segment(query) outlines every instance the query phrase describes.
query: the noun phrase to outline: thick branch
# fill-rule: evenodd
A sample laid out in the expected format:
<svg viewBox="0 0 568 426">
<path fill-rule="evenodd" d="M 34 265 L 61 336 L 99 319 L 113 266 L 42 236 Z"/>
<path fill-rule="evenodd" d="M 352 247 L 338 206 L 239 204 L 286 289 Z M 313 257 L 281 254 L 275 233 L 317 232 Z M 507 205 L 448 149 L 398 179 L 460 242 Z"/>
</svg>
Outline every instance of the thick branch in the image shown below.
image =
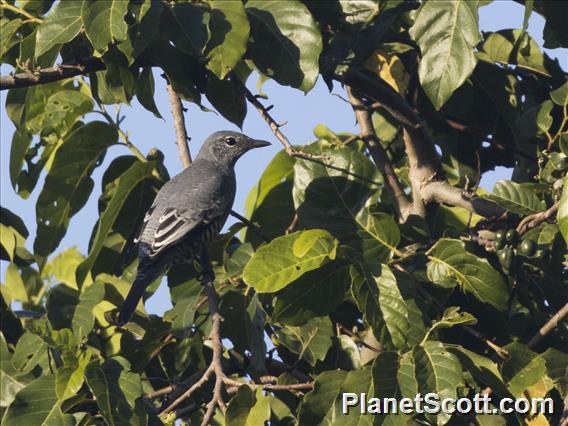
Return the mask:
<svg viewBox="0 0 568 426">
<path fill-rule="evenodd" d="M 90 57 L 82 60 L 80 63 L 67 65 L 63 64 L 33 72 L 29 71 L 10 75 L 0 76 L 0 91 L 15 88 L 20 88 L 32 86 L 75 77 L 79 75 L 83 75 L 98 71 L 104 70 L 106 66 L 100 58 Z"/>
<path fill-rule="evenodd" d="M 345 87 L 357 121 L 361 131 L 361 137 L 366 144 L 369 151 L 377 167 L 381 173 L 384 179 L 386 187 L 393 200 L 399 218 L 403 220 L 407 217 L 410 203 L 398 179 L 386 152 L 377 137 L 372 121 L 371 114 L 360 99 L 354 95 L 352 89 L 348 86 Z"/>
<path fill-rule="evenodd" d="M 185 125 L 184 111 L 182 103 L 180 98 L 172 87 L 168 82 L 167 88 L 174 124 L 176 135 L 176 141 L 180 157 L 180 158 L 185 169 L 192 163 L 191 155 L 189 150 L 187 133 Z"/>
</svg>

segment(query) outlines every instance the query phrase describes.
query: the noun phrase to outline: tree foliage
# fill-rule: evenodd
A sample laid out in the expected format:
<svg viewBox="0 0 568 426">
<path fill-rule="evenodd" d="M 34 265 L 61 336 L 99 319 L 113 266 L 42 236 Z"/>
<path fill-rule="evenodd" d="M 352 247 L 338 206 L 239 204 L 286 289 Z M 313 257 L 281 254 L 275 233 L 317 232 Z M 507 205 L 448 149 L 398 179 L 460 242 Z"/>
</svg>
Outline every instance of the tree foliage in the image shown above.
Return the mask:
<svg viewBox="0 0 568 426">
<path fill-rule="evenodd" d="M 2 78 L 6 112 L 16 129 L 11 142 L 9 177 L 13 190 L 25 199 L 36 190 L 37 235 L 31 235 L 16 212 L 1 208 L 1 257 L 6 267 L 1 289 L 1 424 L 171 424 L 176 416 L 192 423 L 201 423 L 213 389 L 206 382 L 171 413 L 166 409 L 203 375 L 212 359 L 210 306 L 193 264 L 176 265 L 166 275 L 173 306 L 162 318 L 147 313 L 141 303 L 131 324 L 117 329 L 113 316 L 127 294 L 136 266 L 129 254 L 137 227 L 159 188 L 169 179 L 159 147 L 143 155 L 104 106 L 138 101 L 157 117 L 161 117 L 154 101 L 154 69 L 158 70 L 182 99 L 200 105 L 204 96 L 225 119 L 241 126 L 250 106 L 260 110 L 282 142 L 288 143 L 266 109 L 243 85 L 252 73 L 307 93 L 321 77 L 332 90 L 345 88 L 361 133 L 336 133 L 314 122 L 314 141 L 306 146 L 286 146 L 268 166 L 247 198 L 246 215 L 255 226 L 234 225 L 211 245 L 222 325 L 225 416 L 218 410 L 212 422 L 226 425 L 289 424 L 558 424 L 567 390 L 568 331 L 566 327 L 568 212 L 568 81 L 566 71 L 539 48 L 526 30 L 531 12 L 545 17 L 544 46 L 551 48 L 568 48 L 567 3 L 527 0 L 525 18 L 518 28 L 480 33 L 478 9 L 488 2 L 296 0 L 198 1 L 112 0 L 6 1 L 2 1 L 0 60 L 15 70 Z M 557 410 L 547 416 L 462 416 L 455 414 L 364 417 L 355 409 L 347 417 L 341 414 L 341 392 L 400 398 L 433 391 L 444 397 L 470 396 L 483 390 L 498 398 L 526 395 L 553 398 Z M 102 191 L 87 253 L 58 247 L 74 215 L 82 209 L 97 185 Z M 512 169 L 512 179 L 498 181 L 491 193 L 478 188 L 481 175 L 500 166 Z M 99 182 L 90 177 L 112 146 L 119 144 L 130 151 L 113 158 Z"/>
</svg>

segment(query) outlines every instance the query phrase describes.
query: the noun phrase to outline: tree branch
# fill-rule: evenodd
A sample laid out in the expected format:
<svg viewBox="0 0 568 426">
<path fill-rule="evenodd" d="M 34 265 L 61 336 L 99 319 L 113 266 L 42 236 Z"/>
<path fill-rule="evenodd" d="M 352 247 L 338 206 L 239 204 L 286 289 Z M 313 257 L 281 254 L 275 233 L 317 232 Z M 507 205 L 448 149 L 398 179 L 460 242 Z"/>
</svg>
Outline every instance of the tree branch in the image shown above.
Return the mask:
<svg viewBox="0 0 568 426">
<path fill-rule="evenodd" d="M 408 215 L 411 204 L 406 195 L 398 179 L 386 152 L 380 143 L 376 134 L 372 121 L 371 114 L 364 104 L 358 97 L 354 95 L 350 86 L 346 86 L 346 90 L 361 132 L 361 137 L 365 143 L 376 165 L 383 177 L 387 190 L 392 198 L 399 218 L 403 222 Z"/>
<path fill-rule="evenodd" d="M 61 64 L 56 66 L 35 71 L 30 71 L 2 76 L 0 76 L 0 91 L 15 88 L 22 88 L 61 80 L 75 77 L 79 75 L 83 75 L 106 69 L 106 66 L 100 58 L 88 57 L 75 64 Z"/>
<path fill-rule="evenodd" d="M 542 326 L 538 333 L 533 336 L 527 345 L 529 348 L 533 349 L 541 342 L 544 337 L 548 334 L 562 321 L 568 316 L 568 303 L 566 303 L 547 323 Z"/>
<path fill-rule="evenodd" d="M 552 217 L 558 210 L 560 202 L 558 201 L 545 211 L 533 214 L 527 216 L 521 220 L 517 227 L 517 231 L 520 235 L 527 231 Z"/>
<path fill-rule="evenodd" d="M 176 142 L 178 147 L 178 151 L 184 168 L 186 168 L 191 164 L 192 160 L 188 144 L 188 138 L 185 125 L 184 110 L 181 100 L 169 82 L 167 88 L 174 124 L 176 135 Z"/>
</svg>

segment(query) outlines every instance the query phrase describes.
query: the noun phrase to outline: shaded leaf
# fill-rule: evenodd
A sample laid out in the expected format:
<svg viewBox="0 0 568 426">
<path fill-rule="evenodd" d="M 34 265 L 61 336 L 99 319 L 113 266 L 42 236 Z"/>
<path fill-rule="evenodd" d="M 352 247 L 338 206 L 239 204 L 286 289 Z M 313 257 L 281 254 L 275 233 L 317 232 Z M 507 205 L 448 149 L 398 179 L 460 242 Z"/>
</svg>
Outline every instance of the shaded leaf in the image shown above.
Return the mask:
<svg viewBox="0 0 568 426">
<path fill-rule="evenodd" d="M 503 364 L 501 371 L 507 387 L 515 397 L 520 397 L 527 388 L 534 384 L 546 374 L 546 364 L 544 359 L 539 355 L 533 352 L 523 344 L 516 341 L 505 346 L 504 349 L 509 353 L 509 357 Z"/>
<path fill-rule="evenodd" d="M 46 178 L 45 184 L 36 204 L 36 212 L 38 227 L 37 235 L 34 244 L 34 251 L 42 256 L 46 256 L 56 248 L 65 234 L 71 216 L 81 209 L 86 202 L 93 188 L 94 184 L 90 174 L 106 151 L 108 147 L 116 143 L 118 138 L 116 129 L 106 123 L 95 121 L 80 127 L 68 136 L 58 151 L 52 166 Z"/>
<path fill-rule="evenodd" d="M 162 117 L 156 105 L 154 98 L 154 89 L 155 85 L 151 67 L 144 67 L 140 73 L 136 81 L 135 89 L 137 98 L 141 105 L 149 111 L 153 113 L 157 118 L 162 118 Z"/>
<path fill-rule="evenodd" d="M 209 60 L 206 66 L 211 71 L 221 80 L 235 67 L 245 53 L 249 36 L 250 28 L 244 7 L 241 1 L 234 1 L 214 0 L 210 2 L 211 10 L 211 15 L 209 26 L 211 33 L 211 38 L 207 44 L 206 55 Z"/>
<path fill-rule="evenodd" d="M 318 360 L 322 362 L 331 346 L 333 333 L 332 324 L 328 317 L 317 317 L 313 318 L 304 325 L 300 327 L 294 327 L 288 326 L 283 328 L 278 331 L 278 341 L 292 352 L 299 355 L 301 359 L 303 359 L 311 365 L 314 366 Z"/>
<path fill-rule="evenodd" d="M 322 48 L 321 35 L 316 23 L 306 6 L 295 0 L 283 0 L 268 3 L 260 0 L 251 0 L 246 3 L 246 12 L 251 22 L 251 28 L 252 42 L 249 46 L 250 57 L 261 72 L 272 78 L 281 84 L 291 86 L 307 92 L 314 86 L 319 72 L 318 61 Z"/>
<path fill-rule="evenodd" d="M 466 292 L 471 294 L 480 301 L 488 304 L 501 311 L 506 309 L 509 294 L 508 287 L 501 274 L 492 267 L 486 259 L 482 259 L 466 251 L 464 243 L 458 240 L 444 239 L 439 240 L 428 252 L 429 262 L 427 267 L 428 277 L 431 281 L 444 287 L 452 287 L 457 285 Z"/>
<path fill-rule="evenodd" d="M 262 389 L 253 391 L 247 384 L 239 387 L 236 395 L 231 400 L 227 408 L 225 421 L 227 426 L 244 426 L 261 425 L 270 419 L 270 404 L 268 396 L 263 395 Z"/>
<path fill-rule="evenodd" d="M 397 285 L 396 279 L 388 266 L 381 264 L 381 270 L 376 272 L 363 269 L 360 265 L 353 265 L 350 270 L 352 285 L 352 293 L 360 310 L 371 325 L 379 342 L 399 349 L 406 346 L 406 335 L 409 329 L 408 316 L 408 309 Z"/>
</svg>

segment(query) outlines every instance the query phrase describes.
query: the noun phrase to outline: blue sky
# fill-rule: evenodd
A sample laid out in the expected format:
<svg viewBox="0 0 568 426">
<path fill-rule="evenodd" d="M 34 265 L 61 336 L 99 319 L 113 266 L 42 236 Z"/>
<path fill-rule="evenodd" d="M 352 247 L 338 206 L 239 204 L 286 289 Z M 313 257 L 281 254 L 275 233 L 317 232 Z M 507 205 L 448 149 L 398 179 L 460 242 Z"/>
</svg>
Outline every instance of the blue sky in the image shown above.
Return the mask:
<svg viewBox="0 0 568 426">
<path fill-rule="evenodd" d="M 271 112 L 277 121 L 288 121 L 282 129 L 292 143 L 302 145 L 313 140 L 313 127 L 322 122 L 335 131 L 356 131 L 353 114 L 350 106 L 335 96 L 331 96 L 325 84 L 320 79 L 313 90 L 306 95 L 297 90 L 280 86 L 270 81 L 263 86 L 263 90 L 269 97 L 268 103 L 275 104 Z M 177 152 L 170 109 L 163 79 L 156 72 L 156 103 L 165 120 L 157 119 L 134 99 L 132 106 L 122 106 L 122 113 L 127 116 L 122 125 L 123 129 L 128 131 L 131 140 L 144 154 L 154 147 L 158 148 L 165 154 L 165 164 L 172 176 L 183 169 Z M 253 137 L 272 141 L 272 146 L 250 152 L 240 160 L 236 168 L 238 184 L 234 210 L 242 213 L 247 194 L 271 159 L 282 148 L 266 124 L 251 107 L 243 125 L 243 132 Z M 0 116 L 0 203 L 22 217 L 30 232 L 28 246 L 32 246 L 35 233 L 35 204 L 42 185 L 41 179 L 34 192 L 27 200 L 21 199 L 11 188 L 9 176 L 9 162 L 10 144 L 14 127 L 6 115 L 5 106 L 6 92 L 0 92 L 1 109 Z M 72 219 L 67 233 L 59 248 L 77 246 L 81 252 L 86 253 L 91 230 L 97 218 L 97 200 L 100 193 L 100 177 L 114 156 L 130 153 L 125 146 L 116 146 L 111 149 L 104 162 L 92 175 L 96 183 L 94 191 L 85 207 Z M 521 28 L 523 20 L 524 7 L 512 1 L 497 0 L 480 9 L 480 26 L 482 31 L 492 31 L 509 28 Z M 202 111 L 194 104 L 186 104 L 188 111 L 185 115 L 188 133 L 191 138 L 190 149 L 194 157 L 203 141 L 213 131 L 237 128 L 215 113 Z M 147 303 L 147 311 L 160 314 L 170 306 L 167 286 L 163 283 L 159 290 Z M 529 34 L 542 46 L 542 32 L 545 21 L 534 12 L 529 22 Z M 504 169 L 484 174 L 482 186 L 490 190 L 497 179 L 509 177 L 510 172 Z M 568 58 L 565 50 L 556 49 L 546 51 L 554 58 L 558 58 L 563 69 L 568 69 Z M 256 79 L 253 75 L 249 80 L 250 89 L 256 92 Z M 10 73 L 10 67 L 3 65 L 0 69 L 2 74 Z M 4 277 L 5 262 L 0 262 L 0 276 Z M 343 94 L 342 88 L 336 85 L 334 92 Z M 108 112 L 115 111 L 111 105 Z M 95 115 L 90 119 L 100 119 Z"/>
</svg>

